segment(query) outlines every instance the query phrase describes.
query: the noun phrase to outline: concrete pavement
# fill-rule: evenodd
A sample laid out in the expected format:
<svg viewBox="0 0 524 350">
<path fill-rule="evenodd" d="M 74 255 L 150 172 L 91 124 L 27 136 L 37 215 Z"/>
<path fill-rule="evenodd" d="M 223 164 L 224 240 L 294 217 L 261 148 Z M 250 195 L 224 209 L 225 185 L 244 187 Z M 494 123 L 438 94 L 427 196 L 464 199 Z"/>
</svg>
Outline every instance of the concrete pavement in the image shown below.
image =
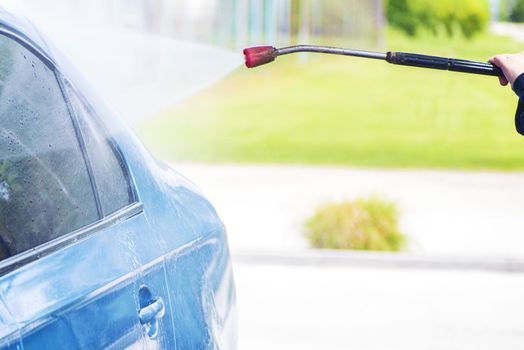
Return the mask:
<svg viewBox="0 0 524 350">
<path fill-rule="evenodd" d="M 492 23 L 490 28 L 491 32 L 498 35 L 502 35 L 509 36 L 515 40 L 520 42 L 524 42 L 524 25 L 521 23 L 499 22 Z"/>
<path fill-rule="evenodd" d="M 513 350 L 524 349 L 524 274 L 460 271 L 443 271 L 428 269 L 369 268 L 304 266 L 280 264 L 249 264 L 235 262 L 235 271 L 238 295 L 240 334 L 240 349 L 261 350 L 307 349 L 410 350 L 462 350 L 466 349 L 485 350 L 500 349 Z"/>
</svg>

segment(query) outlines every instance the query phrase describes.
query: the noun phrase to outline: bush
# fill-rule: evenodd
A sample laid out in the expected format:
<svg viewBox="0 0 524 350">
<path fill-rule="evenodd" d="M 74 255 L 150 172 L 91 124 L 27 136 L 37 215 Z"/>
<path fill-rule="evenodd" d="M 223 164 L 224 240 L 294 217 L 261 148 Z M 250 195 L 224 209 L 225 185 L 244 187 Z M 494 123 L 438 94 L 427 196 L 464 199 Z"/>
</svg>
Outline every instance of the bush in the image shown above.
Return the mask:
<svg viewBox="0 0 524 350">
<path fill-rule="evenodd" d="M 307 231 L 306 235 L 313 247 L 328 249 L 341 249 L 383 251 L 400 251 L 406 240 L 404 235 L 398 230 L 398 210 L 394 204 L 375 197 L 371 198 L 328 204 L 318 209 L 314 215 L 306 224 Z"/>
<path fill-rule="evenodd" d="M 516 0 L 516 1 L 511 8 L 509 15 L 509 20 L 513 22 L 524 22 L 524 0 Z"/>
<path fill-rule="evenodd" d="M 451 36 L 458 30 L 468 38 L 470 38 L 476 34 L 483 31 L 489 23 L 490 14 L 489 5 L 487 0 L 441 0 L 437 1 L 433 0 L 387 0 L 386 7 L 386 15 L 391 26 L 398 28 L 411 36 L 416 35 L 419 29 L 423 28 L 428 29 L 436 35 L 442 27 Z"/>
<path fill-rule="evenodd" d="M 416 34 L 418 25 L 418 19 L 412 14 L 413 10 L 409 0 L 387 0 L 386 5 L 386 16 L 390 25 L 399 29 L 411 36 L 413 36 Z"/>
</svg>

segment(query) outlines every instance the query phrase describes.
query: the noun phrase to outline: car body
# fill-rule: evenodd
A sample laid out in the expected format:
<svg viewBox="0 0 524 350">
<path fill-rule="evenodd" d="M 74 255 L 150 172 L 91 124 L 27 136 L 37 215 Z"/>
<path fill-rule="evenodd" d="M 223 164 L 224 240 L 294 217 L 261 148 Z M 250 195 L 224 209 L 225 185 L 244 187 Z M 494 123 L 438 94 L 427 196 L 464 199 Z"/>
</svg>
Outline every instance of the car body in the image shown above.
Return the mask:
<svg viewBox="0 0 524 350">
<path fill-rule="evenodd" d="M 153 158 L 132 133 L 96 95 L 76 72 L 30 23 L 0 8 L 0 349 L 146 349 L 201 349 L 236 348 L 236 331 L 235 290 L 225 228 L 213 207 L 194 185 L 182 176 Z"/>
</svg>

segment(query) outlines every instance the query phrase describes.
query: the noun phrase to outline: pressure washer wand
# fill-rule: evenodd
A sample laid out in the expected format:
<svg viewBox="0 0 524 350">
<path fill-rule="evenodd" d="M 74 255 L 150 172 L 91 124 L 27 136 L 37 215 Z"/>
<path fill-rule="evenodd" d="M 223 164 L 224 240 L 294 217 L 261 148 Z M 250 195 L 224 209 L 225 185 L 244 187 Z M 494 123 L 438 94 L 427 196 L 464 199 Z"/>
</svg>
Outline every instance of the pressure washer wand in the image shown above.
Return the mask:
<svg viewBox="0 0 524 350">
<path fill-rule="evenodd" d="M 392 64 L 426 68 L 492 76 L 504 76 L 500 68 L 489 63 L 442 57 L 400 52 L 388 52 L 386 53 L 333 47 L 306 45 L 297 45 L 278 49 L 271 46 L 261 46 L 244 49 L 245 61 L 247 67 L 252 68 L 272 62 L 279 56 L 301 52 L 309 52 L 350 56 L 382 60 Z"/>
</svg>

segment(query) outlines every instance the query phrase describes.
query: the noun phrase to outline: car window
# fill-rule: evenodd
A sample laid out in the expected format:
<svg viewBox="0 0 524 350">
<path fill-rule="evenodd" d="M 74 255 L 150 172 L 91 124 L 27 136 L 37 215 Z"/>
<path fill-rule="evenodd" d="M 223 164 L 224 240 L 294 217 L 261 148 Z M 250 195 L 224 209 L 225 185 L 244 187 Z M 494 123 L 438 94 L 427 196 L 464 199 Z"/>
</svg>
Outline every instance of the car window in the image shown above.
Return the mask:
<svg viewBox="0 0 524 350">
<path fill-rule="evenodd" d="M 83 136 L 93 172 L 104 215 L 109 215 L 130 204 L 134 201 L 132 189 L 126 166 L 120 154 L 111 139 L 108 133 L 103 130 L 97 122 L 94 112 L 66 81 L 67 93 L 74 111 L 77 117 L 79 126 Z"/>
<path fill-rule="evenodd" d="M 93 190 L 83 154 L 78 140 L 73 122 L 54 71 L 35 55 L 13 39 L 0 35 L 0 259 L 4 259 L 18 253 L 23 252 L 94 222 L 100 218 Z"/>
</svg>

